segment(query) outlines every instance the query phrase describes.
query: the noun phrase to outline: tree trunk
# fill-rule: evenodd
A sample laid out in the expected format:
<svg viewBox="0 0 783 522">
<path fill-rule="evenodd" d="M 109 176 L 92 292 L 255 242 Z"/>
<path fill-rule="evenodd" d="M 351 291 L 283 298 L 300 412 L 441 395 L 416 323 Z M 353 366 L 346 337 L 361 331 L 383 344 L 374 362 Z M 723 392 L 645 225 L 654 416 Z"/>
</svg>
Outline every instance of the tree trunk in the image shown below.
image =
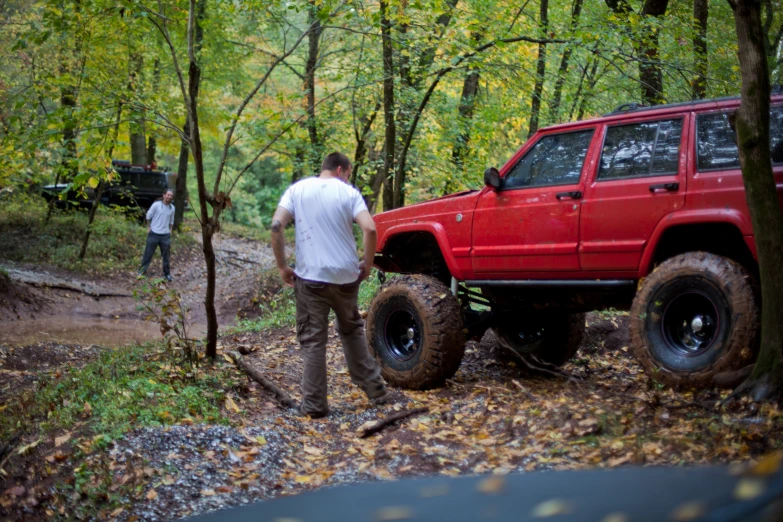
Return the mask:
<svg viewBox="0 0 783 522">
<path fill-rule="evenodd" d="M 706 98 L 707 86 L 708 60 L 707 47 L 708 0 L 694 0 L 694 18 L 697 24 L 696 31 L 693 38 L 694 56 L 694 68 L 695 76 L 692 81 L 692 99 L 702 99 Z"/>
<path fill-rule="evenodd" d="M 581 120 L 584 115 L 588 98 L 591 94 L 600 76 L 598 73 L 598 68 L 599 60 L 595 59 L 591 68 L 588 74 L 587 83 L 588 84 L 580 101 L 576 119 Z"/>
<path fill-rule="evenodd" d="M 538 130 L 542 94 L 545 76 L 546 64 L 546 43 L 539 43 L 538 48 L 538 52 L 535 83 L 531 103 L 531 112 L 529 126 L 528 139 Z M 546 35 L 548 24 L 548 0 L 541 0 L 540 5 L 540 10 L 539 29 L 541 34 Z"/>
<path fill-rule="evenodd" d="M 189 150 L 186 140 L 181 140 L 178 160 L 176 184 L 174 196 L 175 215 L 173 228 L 177 231 L 181 231 L 181 226 L 184 220 L 184 215 L 185 205 L 188 197 L 187 188 L 187 181 Z M 182 132 L 188 137 L 190 133 L 189 128 L 189 122 L 186 115 L 186 121 Z"/>
<path fill-rule="evenodd" d="M 147 148 L 146 157 L 149 164 L 156 164 L 157 146 L 157 140 L 155 134 L 151 133 L 147 140 Z M 153 66 L 153 77 L 152 90 L 157 93 L 160 89 L 160 59 L 156 56 Z"/>
<path fill-rule="evenodd" d="M 131 163 L 135 165 L 148 165 L 145 125 L 143 114 L 138 111 L 131 110 L 130 132 L 129 139 L 131 150 Z M 134 95 L 138 93 L 142 75 L 143 63 L 143 56 L 139 54 L 131 52 L 129 56 L 129 91 Z"/>
<path fill-rule="evenodd" d="M 311 29 L 308 35 L 308 52 L 306 61 L 305 82 L 307 113 L 307 118 L 306 122 L 310 143 L 310 155 L 311 170 L 317 169 L 320 163 L 321 149 L 317 129 L 317 124 L 315 116 L 315 74 L 317 66 L 319 50 L 319 41 L 321 36 L 322 30 L 321 24 L 317 16 L 318 8 L 314 0 L 310 0 L 309 4 L 308 19 Z"/>
<path fill-rule="evenodd" d="M 641 39 L 639 53 L 639 73 L 643 102 L 650 105 L 665 103 L 663 84 L 663 75 L 659 53 L 659 42 L 658 33 L 650 29 L 646 29 Z M 646 0 L 642 12 L 643 18 L 652 17 L 659 18 L 665 15 L 668 5 L 668 0 Z"/>
<path fill-rule="evenodd" d="M 469 151 L 470 133 L 471 122 L 475 107 L 475 101 L 478 91 L 480 76 L 478 71 L 471 67 L 464 78 L 458 113 L 458 118 L 460 131 L 455 141 L 452 153 L 452 159 L 456 168 L 461 172 L 464 166 L 464 161 Z M 448 193 L 452 190 L 448 181 L 444 192 Z"/>
<path fill-rule="evenodd" d="M 558 123 L 560 119 L 560 109 L 563 89 L 567 75 L 571 56 L 574 48 L 569 44 L 565 46 L 558 71 L 552 101 L 550 105 L 550 122 L 554 123 Z M 577 29 L 582 8 L 583 0 L 574 0 L 571 17 L 571 24 L 570 28 L 572 33 Z"/>
<path fill-rule="evenodd" d="M 107 180 L 101 179 L 98 184 L 95 190 L 92 204 L 90 208 L 87 226 L 78 259 L 83 260 L 85 256 L 91 233 L 93 224 L 101 198 L 108 184 Z M 109 147 L 107 151 L 107 156 L 110 162 L 113 154 L 113 150 L 116 144 L 118 136 L 122 110 L 122 102 L 118 103 L 117 113 L 114 124 L 110 131 L 111 135 L 109 142 Z"/>
<path fill-rule="evenodd" d="M 362 117 L 362 129 L 355 128 L 355 132 L 356 146 L 354 156 L 351 184 L 356 186 L 358 179 L 358 174 L 360 169 L 365 163 L 368 150 L 367 145 L 367 139 L 374 121 L 380 108 L 381 104 L 377 103 L 370 115 Z"/>
<path fill-rule="evenodd" d="M 739 154 L 748 205 L 750 211 L 759 263 L 762 298 L 761 339 L 760 353 L 752 374 L 745 386 L 749 386 L 754 400 L 761 400 L 779 397 L 783 388 L 783 320 L 783 272 L 778 268 L 783 255 L 783 219 L 772 170 L 769 144 L 770 84 L 761 19 L 761 5 L 759 0 L 737 0 L 730 2 L 733 9 L 738 39 L 742 85 L 740 107 L 736 114 Z"/>
<path fill-rule="evenodd" d="M 391 25 L 388 15 L 388 0 L 380 0 L 380 13 L 382 44 L 383 70 L 384 75 L 383 84 L 383 107 L 385 127 L 385 135 L 383 153 L 383 164 L 381 168 L 380 178 L 383 185 L 383 204 L 384 210 L 394 209 L 395 191 L 393 174 L 394 170 L 394 160 L 396 147 L 396 131 L 394 115 L 394 81 L 393 52 L 391 36 Z"/>
</svg>

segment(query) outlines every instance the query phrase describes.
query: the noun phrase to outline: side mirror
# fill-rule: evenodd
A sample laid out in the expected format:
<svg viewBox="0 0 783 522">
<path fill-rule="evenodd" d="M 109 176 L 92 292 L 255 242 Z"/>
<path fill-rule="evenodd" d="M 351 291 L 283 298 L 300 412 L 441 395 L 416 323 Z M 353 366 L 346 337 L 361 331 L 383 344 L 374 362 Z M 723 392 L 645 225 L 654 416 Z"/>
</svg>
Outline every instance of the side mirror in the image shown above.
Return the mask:
<svg viewBox="0 0 783 522">
<path fill-rule="evenodd" d="M 493 190 L 498 190 L 502 188 L 502 180 L 500 176 L 499 171 L 494 167 L 490 167 L 485 170 L 484 175 L 484 181 L 485 185 L 493 188 Z"/>
</svg>

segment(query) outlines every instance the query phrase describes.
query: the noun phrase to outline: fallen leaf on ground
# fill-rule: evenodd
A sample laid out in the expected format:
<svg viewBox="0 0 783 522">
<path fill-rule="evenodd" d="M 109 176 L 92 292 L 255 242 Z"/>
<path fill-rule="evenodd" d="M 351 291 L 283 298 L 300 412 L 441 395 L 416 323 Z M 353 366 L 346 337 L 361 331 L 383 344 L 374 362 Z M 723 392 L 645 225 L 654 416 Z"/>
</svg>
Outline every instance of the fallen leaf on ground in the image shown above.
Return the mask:
<svg viewBox="0 0 783 522">
<path fill-rule="evenodd" d="M 24 495 L 26 490 L 23 486 L 16 486 L 5 491 L 6 495 L 14 496 L 19 497 Z"/>
<path fill-rule="evenodd" d="M 679 522 L 693 520 L 702 517 L 706 510 L 704 505 L 700 502 L 694 501 L 678 506 L 672 513 L 670 519 Z"/>
<path fill-rule="evenodd" d="M 147 500 L 155 500 L 158 496 L 157 492 L 153 489 L 151 489 L 146 495 Z"/>
<path fill-rule="evenodd" d="M 71 437 L 71 432 L 67 432 L 61 436 L 55 438 L 55 447 L 58 447 L 65 443 L 69 441 Z"/>
<path fill-rule="evenodd" d="M 761 495 L 765 492 L 766 488 L 764 481 L 757 479 L 752 479 L 744 478 L 738 482 L 734 490 L 734 497 L 739 500 L 751 500 Z"/>
<path fill-rule="evenodd" d="M 18 450 L 18 454 L 20 455 L 24 455 L 28 453 L 34 448 L 41 442 L 40 438 L 35 441 L 29 444 L 22 447 Z"/>
<path fill-rule="evenodd" d="M 240 410 L 239 408 L 233 400 L 232 398 L 226 396 L 225 405 L 227 409 L 238 413 Z"/>
</svg>

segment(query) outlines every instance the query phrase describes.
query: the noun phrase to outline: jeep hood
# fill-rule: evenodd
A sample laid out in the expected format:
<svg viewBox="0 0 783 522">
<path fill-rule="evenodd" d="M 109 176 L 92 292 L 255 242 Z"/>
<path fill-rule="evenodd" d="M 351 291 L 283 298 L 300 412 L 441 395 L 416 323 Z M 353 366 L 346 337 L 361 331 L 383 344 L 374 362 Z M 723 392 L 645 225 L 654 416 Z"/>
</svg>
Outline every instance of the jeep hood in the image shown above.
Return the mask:
<svg viewBox="0 0 783 522">
<path fill-rule="evenodd" d="M 477 198 L 480 191 L 476 190 L 469 190 L 422 202 L 377 214 L 374 218 L 377 226 L 382 224 L 387 226 L 395 222 L 403 221 L 424 220 L 444 214 L 448 214 L 456 212 L 472 212 L 475 207 Z"/>
</svg>

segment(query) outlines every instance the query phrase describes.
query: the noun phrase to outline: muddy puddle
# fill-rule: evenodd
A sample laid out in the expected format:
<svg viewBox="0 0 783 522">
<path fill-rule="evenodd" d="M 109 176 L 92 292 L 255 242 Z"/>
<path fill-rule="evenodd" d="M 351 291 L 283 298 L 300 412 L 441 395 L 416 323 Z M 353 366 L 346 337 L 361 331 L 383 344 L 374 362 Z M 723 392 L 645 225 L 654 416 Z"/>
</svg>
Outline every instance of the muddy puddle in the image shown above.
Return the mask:
<svg viewBox="0 0 783 522">
<path fill-rule="evenodd" d="M 160 339 L 161 335 L 157 324 L 138 320 L 105 318 L 89 318 L 69 316 L 49 316 L 51 317 L 6 322 L 0 325 L 0 344 L 21 345 L 31 344 L 41 341 L 50 341 L 64 344 L 95 345 L 114 347 Z M 190 325 L 189 329 L 193 336 L 200 337 L 206 329 Z"/>
</svg>

